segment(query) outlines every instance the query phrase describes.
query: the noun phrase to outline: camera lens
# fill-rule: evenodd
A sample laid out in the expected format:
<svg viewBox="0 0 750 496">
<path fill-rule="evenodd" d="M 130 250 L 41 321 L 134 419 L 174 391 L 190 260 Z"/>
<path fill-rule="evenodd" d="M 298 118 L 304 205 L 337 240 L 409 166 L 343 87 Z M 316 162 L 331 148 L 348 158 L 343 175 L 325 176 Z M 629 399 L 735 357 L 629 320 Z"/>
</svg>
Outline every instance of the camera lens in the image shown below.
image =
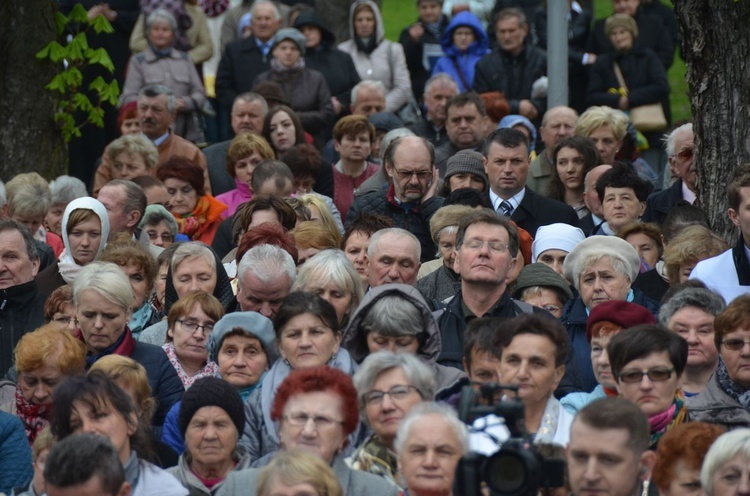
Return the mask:
<svg viewBox="0 0 750 496">
<path fill-rule="evenodd" d="M 525 461 L 522 456 L 515 452 L 503 452 L 501 451 L 487 461 L 486 470 L 486 481 L 494 494 L 516 494 L 526 486 L 527 470 Z"/>
</svg>

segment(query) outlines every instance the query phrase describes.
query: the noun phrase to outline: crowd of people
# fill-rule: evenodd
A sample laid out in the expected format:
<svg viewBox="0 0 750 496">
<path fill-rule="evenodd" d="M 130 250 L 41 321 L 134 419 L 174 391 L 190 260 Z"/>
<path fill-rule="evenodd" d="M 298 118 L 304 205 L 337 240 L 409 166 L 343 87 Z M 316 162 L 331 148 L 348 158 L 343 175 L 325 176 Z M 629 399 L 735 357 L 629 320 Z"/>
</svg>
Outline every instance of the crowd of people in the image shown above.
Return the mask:
<svg viewBox="0 0 750 496">
<path fill-rule="evenodd" d="M 727 181 L 728 216 L 740 233 L 735 246 L 712 231 L 696 185 L 693 124 L 671 122 L 667 76 L 679 40 L 674 15 L 657 0 L 613 0 L 614 15 L 594 22 L 589 3 L 568 0 L 570 105 L 547 108 L 547 10 L 539 1 L 417 0 L 418 20 L 404 27 L 398 42 L 387 40 L 378 1 L 355 0 L 348 15 L 349 40 L 338 40 L 312 1 L 231 0 L 123 1 L 106 4 L 83 1 L 90 19 L 104 15 L 116 32 L 91 38 L 91 45 L 108 47 L 122 85 L 120 105 L 106 114 L 113 128 L 88 132 L 71 146 L 71 174 L 47 179 L 32 171 L 3 179 L 0 204 L 0 493 L 11 495 L 378 495 L 445 496 L 474 493 L 473 464 L 518 436 L 548 461 L 565 466 L 565 480 L 530 480 L 532 490 L 622 496 L 736 495 L 750 492 L 750 167 L 739 165 Z M 636 108 L 660 104 L 666 122 L 660 129 L 636 119 Z M 485 408 L 480 415 L 466 415 L 469 398 Z M 504 474 L 483 480 L 494 492 Z"/>
</svg>

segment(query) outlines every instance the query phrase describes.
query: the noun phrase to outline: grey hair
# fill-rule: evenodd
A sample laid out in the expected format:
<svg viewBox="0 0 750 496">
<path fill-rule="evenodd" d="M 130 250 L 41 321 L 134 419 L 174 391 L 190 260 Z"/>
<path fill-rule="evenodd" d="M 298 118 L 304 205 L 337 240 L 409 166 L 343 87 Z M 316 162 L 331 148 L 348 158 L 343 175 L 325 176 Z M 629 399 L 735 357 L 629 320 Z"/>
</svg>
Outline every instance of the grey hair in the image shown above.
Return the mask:
<svg viewBox="0 0 750 496">
<path fill-rule="evenodd" d="M 280 275 L 285 273 L 289 278 L 290 288 L 295 281 L 296 277 L 296 267 L 292 256 L 286 251 L 279 246 L 267 244 L 262 244 L 253 247 L 244 254 L 237 268 L 237 275 L 238 283 L 241 287 L 244 275 L 247 271 L 251 271 L 261 282 L 266 283 L 275 279 Z"/>
<path fill-rule="evenodd" d="M 95 261 L 83 267 L 73 285 L 73 301 L 77 306 L 80 301 L 81 292 L 89 290 L 94 291 L 102 297 L 113 304 L 120 306 L 125 312 L 129 313 L 134 299 L 131 285 L 128 278 L 120 268 L 115 263 Z"/>
<path fill-rule="evenodd" d="M 671 157 L 675 155 L 674 144 L 676 138 L 678 134 L 688 131 L 693 132 L 693 123 L 687 123 L 676 128 L 669 133 L 664 136 L 663 140 L 665 144 L 666 152 L 668 157 Z"/>
<path fill-rule="evenodd" d="M 178 227 L 175 218 L 166 208 L 160 205 L 155 204 L 153 205 L 147 205 L 145 213 L 138 226 L 143 229 L 147 226 L 155 226 L 162 222 L 166 222 L 173 237 L 177 235 Z"/>
<path fill-rule="evenodd" d="M 0 182 L 0 207 L 4 207 L 7 201 L 7 194 L 5 184 L 1 179 Z M 85 191 L 83 196 L 87 196 L 86 195 Z"/>
<path fill-rule="evenodd" d="M 44 470 L 44 478 L 47 484 L 63 488 L 69 488 L 83 484 L 96 477 L 104 494 L 116 495 L 120 490 L 125 482 L 125 472 L 116 449 L 108 438 L 100 435 L 89 433 L 81 433 L 69 436 L 56 443 L 50 450 Z"/>
<path fill-rule="evenodd" d="M 416 254 L 415 261 L 418 263 L 421 258 L 421 245 L 418 239 L 410 232 L 401 228 L 385 228 L 377 231 L 371 236 L 367 252 L 368 259 L 372 262 L 381 237 L 391 234 L 398 239 L 409 238 L 414 245 Z"/>
<path fill-rule="evenodd" d="M 628 263 L 624 260 L 613 253 L 597 253 L 578 260 L 574 268 L 574 273 L 575 277 L 574 284 L 575 288 L 580 291 L 580 280 L 584 272 L 599 262 L 601 259 L 606 258 L 610 260 L 613 269 L 617 272 L 622 275 L 632 284 L 630 273 L 628 269 Z"/>
<path fill-rule="evenodd" d="M 23 238 L 26 251 L 29 259 L 33 261 L 39 259 L 39 254 L 36 243 L 31 232 L 28 230 L 27 226 L 17 221 L 10 219 L 0 220 L 0 233 L 14 230 L 19 232 Z"/>
<path fill-rule="evenodd" d="M 750 458 L 750 429 L 746 428 L 741 428 L 723 434 L 717 438 L 711 446 L 704 458 L 700 474 L 700 479 L 704 494 L 709 495 L 713 493 L 713 479 L 716 472 L 729 461 L 738 454 L 743 454 L 746 458 Z"/>
<path fill-rule="evenodd" d="M 468 431 L 466 425 L 460 421 L 454 409 L 445 404 L 433 402 L 425 402 L 417 405 L 411 409 L 402 422 L 398 429 L 396 437 L 394 441 L 394 448 L 399 457 L 404 455 L 403 451 L 411 429 L 413 425 L 428 415 L 436 415 L 441 417 L 453 430 L 459 441 L 463 456 L 469 449 L 469 442 Z"/>
<path fill-rule="evenodd" d="M 333 249 L 327 249 L 315 255 L 307 261 L 300 269 L 291 291 L 310 291 L 309 285 L 313 283 L 324 285 L 331 283 L 347 292 L 351 295 L 351 301 L 349 307 L 349 311 L 357 308 L 364 294 L 361 278 L 351 262 L 341 250 Z"/>
<path fill-rule="evenodd" d="M 154 98 L 160 95 L 167 95 L 167 108 L 169 112 L 173 114 L 176 110 L 176 104 L 174 92 L 167 86 L 160 84 L 153 84 L 143 87 L 138 94 L 139 99 L 140 97 Z"/>
<path fill-rule="evenodd" d="M 157 8 L 150 13 L 147 17 L 145 23 L 147 31 L 150 30 L 153 24 L 160 21 L 165 21 L 169 24 L 171 29 L 172 29 L 173 33 L 177 33 L 178 29 L 177 21 L 176 20 L 172 13 L 162 8 Z"/>
<path fill-rule="evenodd" d="M 417 336 L 425 332 L 425 326 L 421 310 L 409 300 L 398 294 L 391 294 L 383 296 L 370 306 L 360 323 L 360 327 L 367 334 L 377 331 L 380 335 L 388 337 Z"/>
<path fill-rule="evenodd" d="M 123 189 L 125 193 L 125 201 L 122 207 L 122 212 L 127 213 L 135 211 L 139 211 L 139 218 L 142 217 L 147 206 L 148 200 L 146 194 L 140 186 L 132 181 L 121 179 L 112 179 L 105 184 L 102 188 L 107 187 L 118 187 Z"/>
<path fill-rule="evenodd" d="M 194 242 L 181 243 L 172 256 L 170 269 L 173 273 L 179 264 L 183 262 L 185 259 L 193 257 L 202 258 L 208 263 L 212 270 L 216 271 L 216 258 L 213 251 L 206 245 L 200 242 Z"/>
<path fill-rule="evenodd" d="M 438 239 L 444 234 L 450 235 L 458 232 L 459 225 L 449 225 L 451 226 L 446 226 L 441 229 L 437 234 L 436 238 Z M 436 251 L 435 259 L 440 258 L 440 251 L 439 246 Z"/>
<path fill-rule="evenodd" d="M 6 184 L 6 199 L 9 214 L 22 214 L 40 216 L 45 216 L 51 207 L 51 193 L 48 183 L 42 176 L 35 172 L 18 174 Z"/>
<path fill-rule="evenodd" d="M 88 195 L 85 184 L 78 178 L 66 175 L 62 175 L 51 181 L 49 185 L 52 197 L 52 205 L 66 205 L 77 198 L 86 196 Z"/>
<path fill-rule="evenodd" d="M 363 89 L 369 89 L 378 91 L 382 93 L 384 99 L 387 94 L 387 89 L 381 81 L 375 80 L 363 80 L 351 89 L 351 99 L 352 105 L 356 105 L 358 93 Z"/>
<path fill-rule="evenodd" d="M 449 84 L 455 88 L 457 93 L 459 92 L 459 88 L 456 82 L 451 76 L 443 72 L 441 72 L 436 74 L 429 78 L 425 84 L 423 93 L 426 94 L 431 90 L 432 86 L 440 82 L 444 82 Z"/>
<path fill-rule="evenodd" d="M 365 404 L 363 396 L 371 390 L 380 375 L 393 369 L 400 368 L 408 380 L 408 384 L 416 388 L 423 401 L 433 401 L 436 387 L 435 376 L 433 369 L 417 356 L 409 353 L 395 353 L 388 351 L 381 351 L 368 355 L 360 365 L 353 377 L 353 382 L 358 394 L 361 418 L 366 419 L 365 410 Z"/>
<path fill-rule="evenodd" d="M 281 20 L 281 15 L 280 11 L 273 1 L 267 0 L 256 0 L 253 5 L 251 9 L 251 14 L 254 16 L 257 8 L 262 5 L 271 6 L 274 11 L 274 16 L 275 20 Z"/>
<path fill-rule="evenodd" d="M 389 146 L 392 141 L 398 138 L 401 138 L 409 136 L 417 136 L 414 132 L 407 128 L 398 128 L 387 132 L 381 140 L 380 156 L 381 162 L 384 162 L 385 153 Z"/>
<path fill-rule="evenodd" d="M 698 288 L 685 288 L 675 294 L 661 306 L 658 317 L 660 325 L 668 329 L 668 321 L 680 310 L 687 307 L 693 307 L 701 310 L 715 317 L 722 313 L 726 306 L 725 302 L 722 297 L 710 289 Z"/>
<path fill-rule="evenodd" d="M 250 103 L 257 101 L 261 103 L 262 108 L 264 115 L 268 113 L 269 108 L 266 99 L 261 95 L 257 93 L 253 92 L 246 92 L 236 96 L 233 102 L 232 113 L 234 113 L 234 107 L 237 103 L 241 101 L 245 102 Z"/>
</svg>

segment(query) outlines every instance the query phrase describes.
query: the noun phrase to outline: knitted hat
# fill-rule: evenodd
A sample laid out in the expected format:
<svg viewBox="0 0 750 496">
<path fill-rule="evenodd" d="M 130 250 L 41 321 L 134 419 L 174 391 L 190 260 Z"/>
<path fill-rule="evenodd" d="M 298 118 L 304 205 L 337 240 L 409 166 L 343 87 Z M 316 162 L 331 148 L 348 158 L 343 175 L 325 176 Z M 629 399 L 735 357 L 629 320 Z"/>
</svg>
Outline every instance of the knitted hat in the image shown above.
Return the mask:
<svg viewBox="0 0 750 496">
<path fill-rule="evenodd" d="M 451 176 L 457 174 L 472 174 L 482 179 L 486 189 L 489 184 L 484 167 L 482 154 L 473 150 L 467 149 L 458 152 L 448 159 L 447 164 L 446 173 L 444 179 L 447 182 Z"/>
<path fill-rule="evenodd" d="M 521 271 L 516 281 L 515 297 L 519 298 L 524 289 L 537 286 L 544 287 L 560 289 L 569 299 L 573 299 L 573 294 L 569 286 L 568 282 L 547 265 L 540 263 L 533 263 L 525 266 Z"/>
<path fill-rule="evenodd" d="M 261 342 L 268 361 L 269 367 L 278 357 L 278 352 L 275 343 L 276 335 L 271 321 L 259 313 L 251 311 L 239 312 L 228 313 L 215 323 L 214 328 L 208 339 L 207 348 L 209 355 L 209 359 L 214 362 L 218 363 L 218 355 L 226 335 L 236 328 L 241 328 L 244 334 L 250 337 L 255 337 Z"/>
<path fill-rule="evenodd" d="M 610 36 L 613 29 L 617 27 L 622 27 L 630 31 L 634 39 L 638 37 L 639 33 L 637 23 L 630 15 L 624 14 L 615 14 L 606 19 L 604 26 L 605 32 L 608 38 Z"/>
<path fill-rule="evenodd" d="M 640 259 L 637 252 L 630 243 L 616 236 L 605 236 L 597 235 L 589 237 L 577 244 L 567 256 L 563 265 L 563 271 L 566 279 L 573 281 L 575 287 L 579 290 L 579 277 L 587 260 L 593 257 L 605 256 L 622 261 L 627 269 L 625 275 L 632 283 L 640 272 Z"/>
<path fill-rule="evenodd" d="M 539 255 L 545 251 L 551 249 L 561 250 L 570 253 L 577 244 L 585 239 L 585 234 L 581 229 L 564 223 L 553 223 L 538 228 L 532 247 L 532 263 L 537 262 Z"/>
<path fill-rule="evenodd" d="M 186 430 L 192 418 L 200 408 L 208 406 L 215 406 L 223 409 L 229 416 L 237 429 L 239 439 L 244 431 L 245 418 L 243 402 L 236 388 L 224 380 L 209 376 L 197 379 L 185 393 L 181 401 L 178 422 L 181 435 L 185 437 Z"/>
<path fill-rule="evenodd" d="M 586 340 L 591 343 L 592 335 L 592 328 L 597 323 L 606 321 L 617 325 L 624 329 L 643 324 L 657 324 L 656 319 L 647 309 L 639 305 L 625 301 L 619 300 L 611 300 L 599 304 L 590 311 L 586 326 Z"/>
<path fill-rule="evenodd" d="M 271 52 L 275 49 L 277 45 L 283 41 L 288 40 L 296 44 L 302 55 L 304 55 L 306 50 L 306 38 L 300 31 L 294 28 L 283 28 L 277 32 L 272 41 Z"/>
</svg>

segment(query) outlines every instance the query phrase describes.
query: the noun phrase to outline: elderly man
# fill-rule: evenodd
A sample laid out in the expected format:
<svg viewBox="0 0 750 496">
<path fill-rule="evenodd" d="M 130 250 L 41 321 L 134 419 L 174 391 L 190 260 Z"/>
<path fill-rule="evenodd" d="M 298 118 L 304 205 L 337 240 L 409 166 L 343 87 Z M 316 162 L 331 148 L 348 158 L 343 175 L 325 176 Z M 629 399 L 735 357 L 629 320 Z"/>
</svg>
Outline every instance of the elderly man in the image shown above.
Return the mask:
<svg viewBox="0 0 750 496">
<path fill-rule="evenodd" d="M 147 198 L 142 188 L 132 181 L 119 179 L 109 181 L 99 191 L 98 199 L 107 209 L 111 233 L 126 232 L 132 236 L 144 214 L 147 204 Z"/>
<path fill-rule="evenodd" d="M 400 228 L 388 228 L 375 232 L 370 239 L 367 252 L 369 263 L 369 284 L 371 288 L 390 283 L 400 283 L 415 286 L 420 265 L 421 246 L 419 241 L 412 233 Z"/>
<path fill-rule="evenodd" d="M 290 254 L 278 246 L 265 244 L 253 247 L 244 254 L 237 269 L 238 288 L 236 298 L 239 312 L 253 311 L 273 320 L 277 313 L 282 301 L 289 293 L 296 277 L 296 267 Z"/>
<path fill-rule="evenodd" d="M 673 130 L 669 135 L 666 142 L 666 148 L 670 169 L 678 178 L 669 188 L 649 196 L 646 203 L 646 210 L 643 216 L 643 222 L 655 222 L 661 225 L 669 212 L 678 202 L 685 201 L 691 204 L 696 204 L 697 200 L 696 181 L 697 177 L 694 165 L 694 144 L 693 123 L 687 123 Z"/>
<path fill-rule="evenodd" d="M 14 348 L 22 335 L 43 325 L 44 306 L 45 302 L 39 293 L 34 278 L 38 273 L 40 261 L 35 242 L 31 234 L 23 224 L 12 220 L 1 220 L 0 225 L 0 294 L 2 301 L 0 308 L 0 374 L 4 375 L 12 365 Z"/>
<path fill-rule="evenodd" d="M 427 80 L 423 97 L 424 107 L 425 111 L 418 122 L 408 128 L 417 135 L 427 139 L 436 147 L 439 147 L 448 141 L 448 137 L 445 131 L 446 112 L 446 108 L 448 100 L 458 94 L 459 90 L 455 81 L 448 75 L 444 73 L 439 73 Z"/>
<path fill-rule="evenodd" d="M 434 163 L 434 150 L 431 144 L 423 138 L 412 136 L 395 138 L 387 148 L 384 157 L 385 170 L 391 182 L 387 191 L 374 191 L 356 198 L 347 215 L 346 219 L 354 219 L 362 212 L 384 215 L 393 219 L 394 226 L 409 230 L 421 243 L 421 263 L 433 259 L 436 248 L 429 231 L 429 222 L 432 216 L 443 204 L 444 199 L 436 195 L 438 179 Z"/>
<path fill-rule="evenodd" d="M 578 115 L 576 111 L 569 107 L 563 106 L 557 106 L 547 111 L 544 115 L 540 129 L 540 136 L 545 148 L 531 163 L 529 174 L 526 185 L 533 190 L 541 195 L 546 195 L 549 184 L 556 170 L 552 155 L 556 145 L 566 138 L 572 136 Z"/>
<path fill-rule="evenodd" d="M 561 202 L 547 198 L 525 186 L 530 165 L 529 146 L 525 136 L 517 130 L 504 128 L 493 131 L 488 137 L 483 151 L 485 170 L 490 182 L 489 197 L 495 211 L 510 218 L 519 227 L 527 231 L 532 237 L 536 236 L 537 229 L 541 226 L 559 222 L 578 227 L 579 223 L 577 215 L 571 207 Z"/>
<path fill-rule="evenodd" d="M 138 97 L 137 108 L 143 134 L 156 145 L 159 155 L 157 167 L 173 156 L 186 157 L 198 165 L 204 170 L 204 181 L 207 194 L 211 194 L 211 186 L 206 163 L 206 159 L 202 152 L 192 143 L 178 136 L 171 131 L 170 127 L 176 117 L 175 97 L 172 90 L 162 85 L 149 85 L 140 90 Z M 102 161 L 95 174 L 93 192 L 96 196 L 102 186 L 112 179 L 112 165 L 109 160 L 107 148 L 102 154 Z"/>
<path fill-rule="evenodd" d="M 655 462 L 655 453 L 648 450 L 650 439 L 649 421 L 638 406 L 626 400 L 615 398 L 604 398 L 589 404 L 578 413 L 571 427 L 570 438 L 566 452 L 568 478 L 573 496 L 584 496 L 590 494 L 607 494 L 611 496 L 637 496 L 641 494 L 644 481 L 648 481 Z"/>
<path fill-rule="evenodd" d="M 456 95 L 448 100 L 445 108 L 446 118 L 445 125 L 448 141 L 435 150 L 436 164 L 441 178 L 446 176 L 447 160 L 459 151 L 469 149 L 481 152 L 484 142 L 484 131 L 487 118 L 486 106 L 483 101 L 476 93 L 470 92 Z"/>
<path fill-rule="evenodd" d="M 508 219 L 485 208 L 466 217 L 460 223 L 456 237 L 456 257 L 454 263 L 454 271 L 461 276 L 461 290 L 448 302 L 438 322 L 440 328 L 442 348 L 437 363 L 462 369 L 462 353 L 466 326 L 472 320 L 478 317 L 498 317 L 511 318 L 521 313 L 538 313 L 548 315 L 545 311 L 512 299 L 507 286 L 507 278 L 515 266 L 519 245 L 517 230 Z"/>
<path fill-rule="evenodd" d="M 528 25 L 525 14 L 518 8 L 505 8 L 495 16 L 495 32 L 499 47 L 485 56 L 477 63 L 473 87 L 477 93 L 500 91 L 508 101 L 511 114 L 520 114 L 532 121 L 536 120 L 546 112 L 546 94 L 533 94 L 532 87 L 535 81 L 546 74 L 547 61 L 545 52 L 530 43 L 525 43 L 528 32 Z"/>
<path fill-rule="evenodd" d="M 247 92 L 236 96 L 232 105 L 231 116 L 231 127 L 235 134 L 247 133 L 262 134 L 264 118 L 268 111 L 268 104 L 262 96 L 252 92 Z M 210 179 L 212 187 L 212 194 L 216 196 L 236 188 L 235 180 L 226 173 L 226 156 L 232 141 L 231 139 L 208 146 L 204 150 Z"/>
<path fill-rule="evenodd" d="M 596 188 L 597 181 L 605 172 L 612 168 L 612 165 L 604 164 L 595 167 L 587 173 L 584 179 L 584 202 L 590 213 L 580 219 L 580 227 L 588 237 L 598 226 L 604 222 L 602 207 Z"/>
</svg>

